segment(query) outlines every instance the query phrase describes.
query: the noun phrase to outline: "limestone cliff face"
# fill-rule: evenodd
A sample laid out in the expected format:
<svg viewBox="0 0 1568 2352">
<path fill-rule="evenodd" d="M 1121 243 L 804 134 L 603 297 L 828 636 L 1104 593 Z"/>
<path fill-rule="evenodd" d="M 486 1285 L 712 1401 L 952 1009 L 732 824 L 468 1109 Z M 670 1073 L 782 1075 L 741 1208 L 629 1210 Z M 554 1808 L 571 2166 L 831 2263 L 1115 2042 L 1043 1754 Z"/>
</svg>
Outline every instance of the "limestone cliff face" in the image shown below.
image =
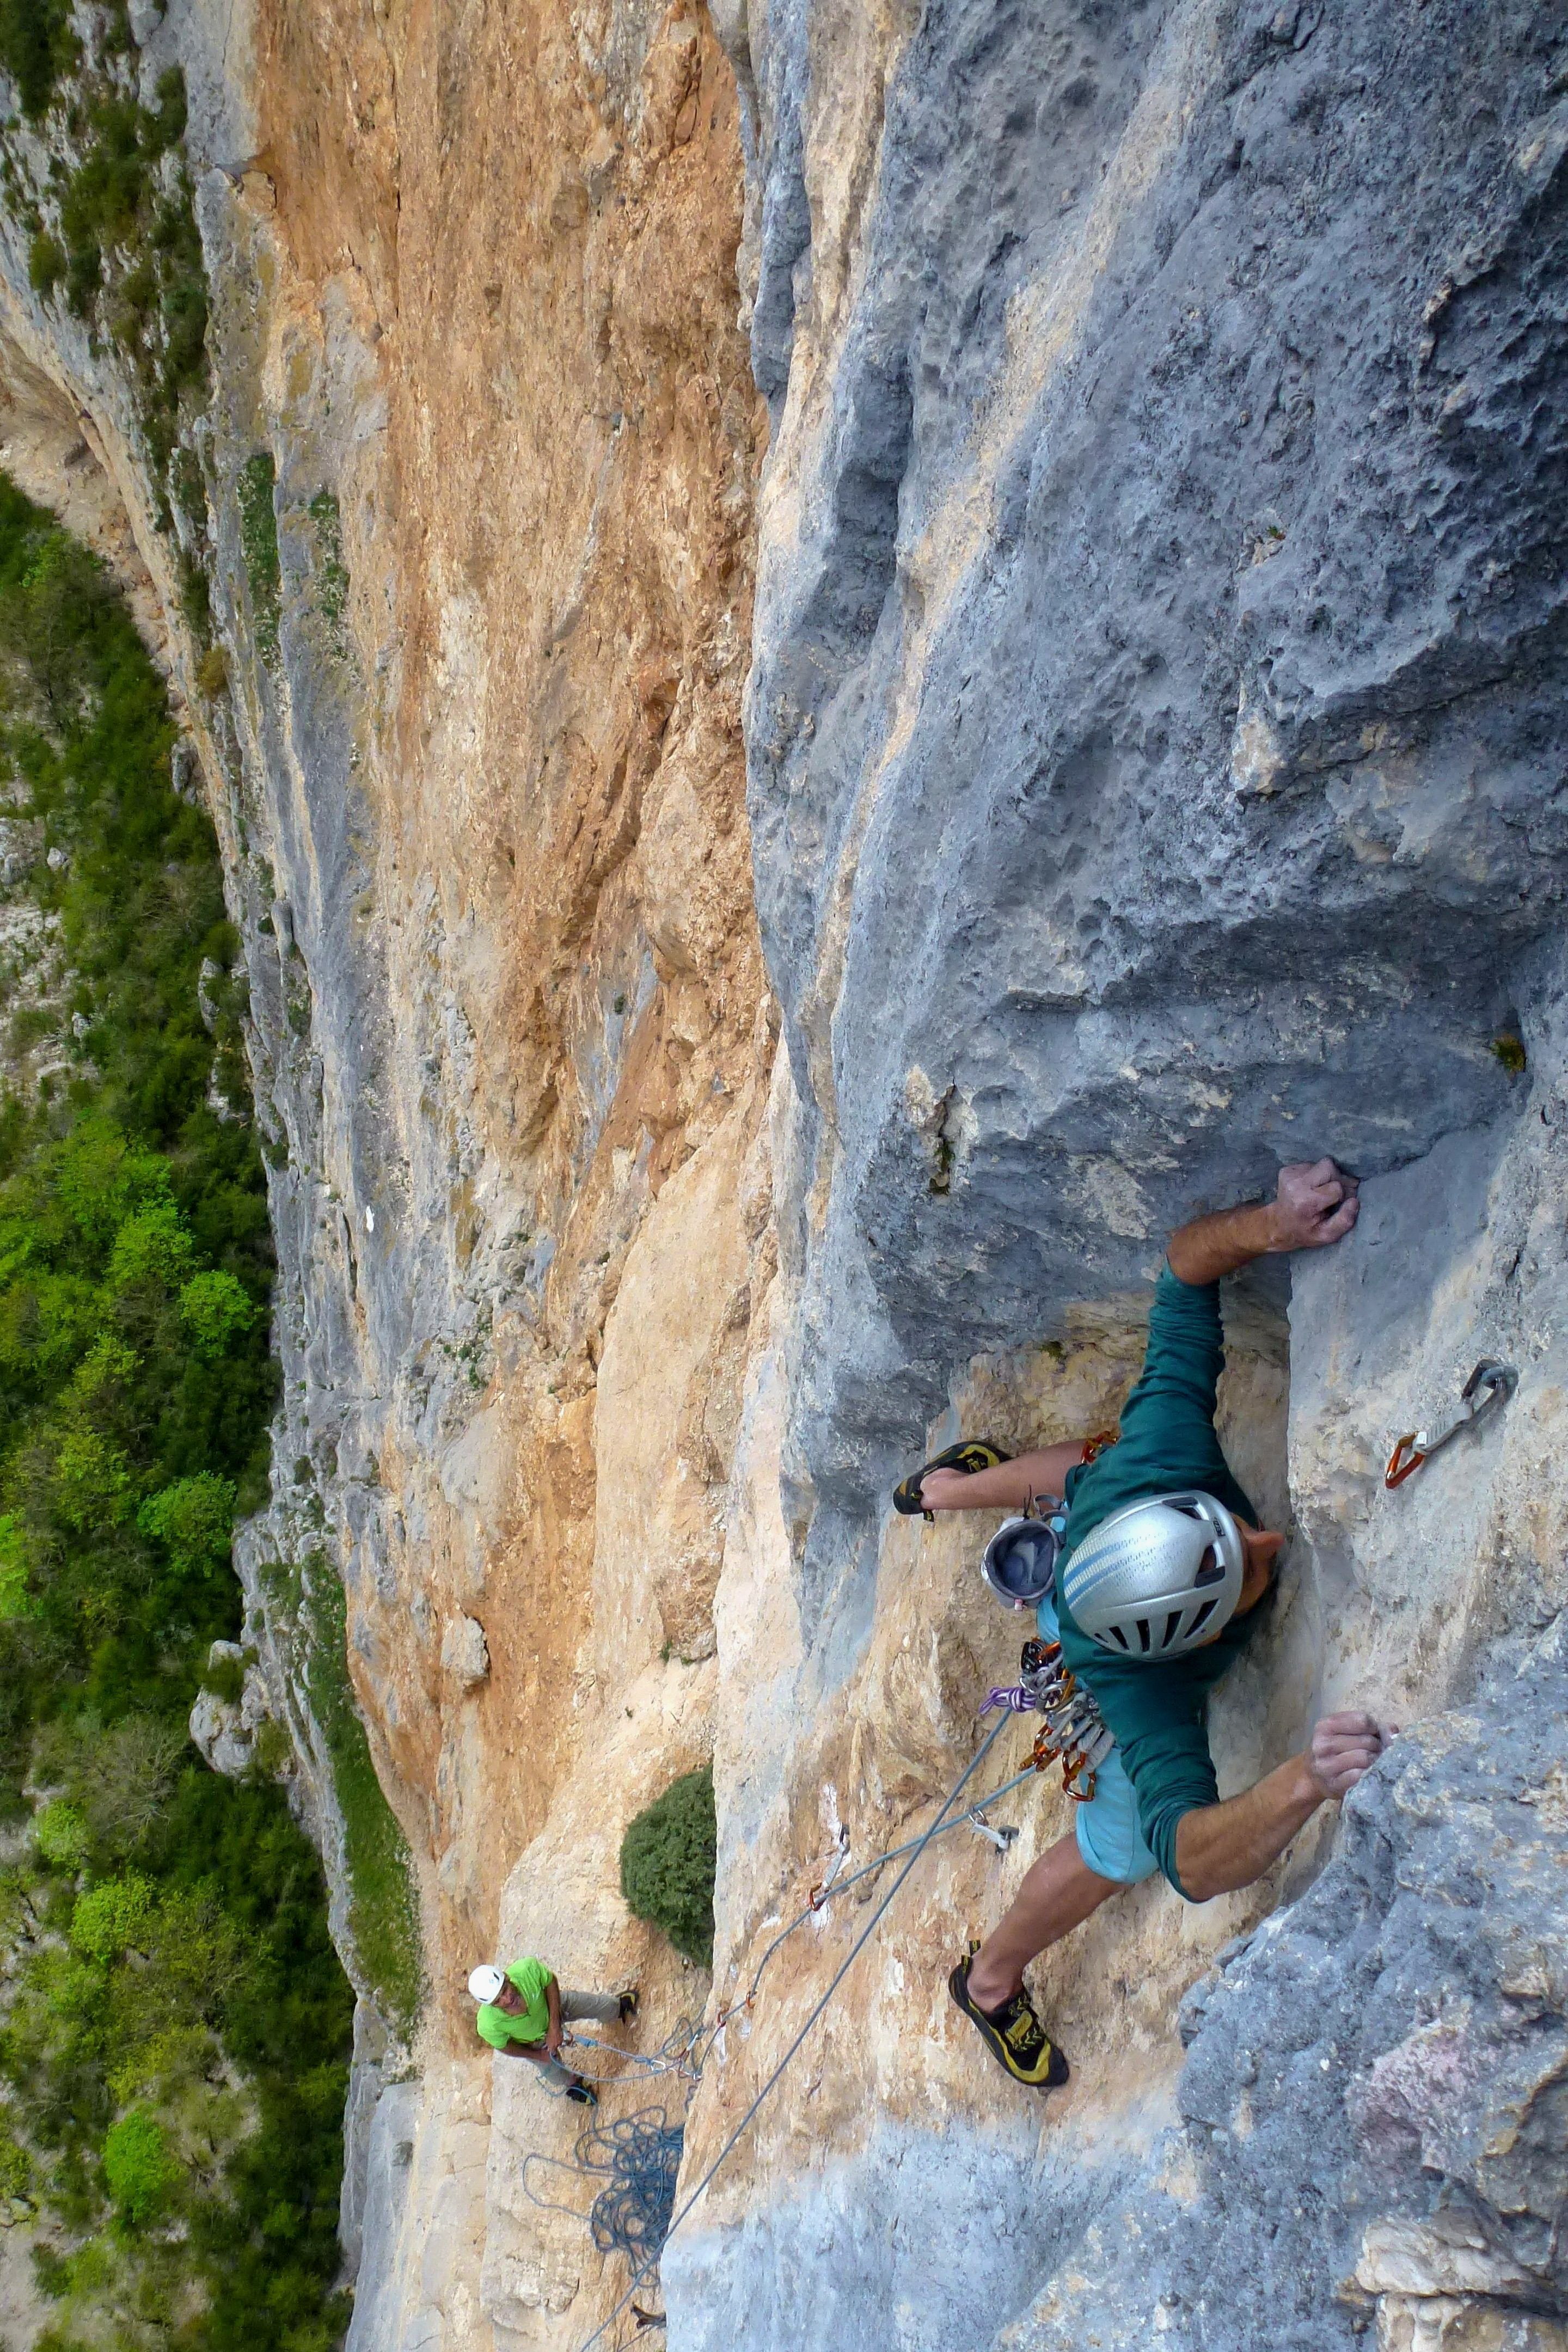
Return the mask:
<svg viewBox="0 0 1568 2352">
<path fill-rule="evenodd" d="M 789 1 L 749 11 L 742 58 L 759 104 L 747 236 L 753 362 L 774 426 L 763 489 L 747 751 L 759 919 L 784 1020 L 774 1148 L 784 1306 L 756 1386 L 721 1601 L 719 1765 L 725 1929 L 737 1962 L 842 1814 L 862 1855 L 917 1824 L 958 1769 L 1005 1636 L 975 1589 L 973 1533 L 889 1525 L 879 1499 L 924 1425 L 1056 1438 L 1109 1412 L 1135 1355 L 1135 1307 L 1170 1222 L 1300 1155 L 1330 1150 L 1368 1180 L 1353 1243 L 1232 1305 L 1231 1443 L 1295 1539 L 1269 1631 L 1214 1710 L 1222 1789 L 1283 1758 L 1322 1705 L 1367 1704 L 1412 1726 L 1339 1841 L 1326 1821 L 1255 1891 L 1191 1912 L 1158 1885 L 1118 1900 L 1035 1974 L 1077 2073 L 1044 2115 L 989 2080 L 943 2000 L 943 1973 L 1067 1810 L 1037 1797 L 1005 1863 L 972 1840 L 929 1861 L 663 2267 L 674 2341 L 713 2347 L 856 2340 L 880 2347 L 1346 2344 L 1375 2322 L 1383 2347 L 1560 2344 L 1564 2284 L 1542 2213 L 1560 2195 L 1561 2000 L 1552 1920 L 1563 1687 L 1558 1650 L 1521 1651 L 1563 1605 L 1563 580 L 1548 520 L 1563 491 L 1563 16 L 1521 8 L 1011 5 L 846 12 Z M 715 2152 L 852 1937 L 853 1911 L 745 2026 L 695 2101 L 688 2175 Z M 1521 1371 L 1508 1414 L 1392 1495 L 1378 1478 L 1392 1434 L 1426 1420 L 1488 1354 Z M 1175 2014 L 1228 1946 L 1224 1988 Z"/>
<path fill-rule="evenodd" d="M 276 1337 L 285 1376 L 271 1507 L 237 1546 L 261 1678 L 299 1752 L 295 1789 L 327 1854 L 340 1946 L 364 1996 L 344 2212 L 351 2257 L 363 2223 L 370 2116 L 392 2077 L 382 2141 L 412 2099 L 447 2169 L 484 2133 L 489 2100 L 462 1980 L 496 1941 L 506 1873 L 563 1806 L 595 1809 L 583 1863 L 587 1948 L 546 1925 L 538 1937 L 573 1973 L 643 1975 L 652 2010 L 687 1996 L 618 1903 L 615 1853 L 626 1815 L 710 1747 L 714 1596 L 752 1307 L 773 1274 L 763 1117 L 773 1041 L 752 903 L 740 714 L 750 635 L 752 495 L 765 426 L 737 320 L 742 164 L 734 76 L 705 16 L 681 5 L 468 16 L 175 7 L 136 23 L 131 83 L 182 64 L 191 101 L 185 144 L 208 274 L 212 396 L 185 427 L 206 514 L 164 518 L 132 387 L 113 343 L 29 283 L 28 222 L 7 215 L 0 236 L 5 461 L 117 565 L 169 670 L 217 819 L 249 985 L 251 1039 L 280 1265 Z M 444 2240 L 416 2214 L 425 2264 L 409 2293 L 458 2342 L 490 2340 L 479 2275 L 482 2203 Z M 221 661 L 202 660 L 181 595 L 181 550 L 205 560 Z M 375 2294 L 395 2273 L 385 2241 L 372 2247 L 355 2340 L 376 2343 Z M 402 1833 L 377 1817 L 372 1759 Z"/>
<path fill-rule="evenodd" d="M 1068 1813 L 1045 1781 L 999 1809 L 1023 1833 L 1005 1857 L 966 1828 L 933 1850 L 662 2266 L 679 2352 L 984 2352 L 987 2346 L 1345 2347 L 1375 2325 L 1383 2352 L 1562 2352 L 1563 1751 L 1564 1551 L 1563 789 L 1564 12 L 1513 1 L 826 5 L 212 8 L 181 0 L 139 33 L 148 71 L 178 56 L 212 304 L 213 398 L 198 428 L 223 688 L 181 618 L 178 568 L 115 361 L 29 287 L 25 235 L 0 228 L 5 461 L 121 566 L 184 698 L 243 931 L 282 1275 L 274 1503 L 241 1546 L 254 1640 L 331 1867 L 342 1946 L 366 1999 L 349 2130 L 354 2352 L 577 2352 L 626 2284 L 575 2218 L 528 2200 L 523 2158 L 569 2154 L 577 2116 L 470 2045 L 462 1975 L 495 1948 L 543 1950 L 569 1982 L 643 1982 L 643 2044 L 736 1992 L 842 1842 L 858 1863 L 921 1827 L 974 1747 L 979 1700 L 1013 1669 L 1019 1630 L 979 1585 L 980 1525 L 891 1521 L 889 1479 L 958 1426 L 1045 1442 L 1115 1418 L 1168 1223 L 1329 1150 L 1365 1177 L 1363 1220 L 1345 1249 L 1237 1290 L 1223 1427 L 1243 1482 L 1294 1539 L 1273 1617 L 1214 1715 L 1226 1790 L 1283 1757 L 1323 1705 L 1370 1704 L 1410 1728 L 1337 1827 L 1325 1817 L 1258 1889 L 1191 1911 L 1158 1884 L 1118 1900 L 1036 1975 L 1076 2074 L 1045 2106 L 1012 2095 L 946 2004 L 945 1972 Z M 628 1815 L 711 1751 L 721 1822 L 715 1984 L 680 1968 L 619 1901 L 616 1849 Z M 858 1892 L 810 1923 L 715 2047 L 691 2104 L 684 2181 L 700 2179 L 866 1922 Z M 1431 1417 L 1483 1355 L 1518 1367 L 1512 1402 L 1394 1495 L 1378 1482 L 1390 1437 Z M 368 1825 L 342 1657 L 407 1852 L 426 1986 L 418 2030 L 398 2004 L 394 1843 Z"/>
</svg>

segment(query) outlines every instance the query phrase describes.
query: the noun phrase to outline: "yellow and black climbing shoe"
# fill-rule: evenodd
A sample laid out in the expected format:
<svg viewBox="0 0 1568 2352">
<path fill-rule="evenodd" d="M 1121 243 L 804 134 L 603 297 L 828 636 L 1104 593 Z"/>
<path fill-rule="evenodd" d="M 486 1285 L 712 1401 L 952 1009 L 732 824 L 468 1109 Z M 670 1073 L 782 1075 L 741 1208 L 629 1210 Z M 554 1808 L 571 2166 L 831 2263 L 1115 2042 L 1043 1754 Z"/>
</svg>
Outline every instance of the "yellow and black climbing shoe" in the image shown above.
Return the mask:
<svg viewBox="0 0 1568 2352">
<path fill-rule="evenodd" d="M 637 2016 L 639 2006 L 639 1990 L 635 1987 L 622 1992 L 618 1997 L 619 2011 L 619 2021 L 623 2023 Z"/>
<path fill-rule="evenodd" d="M 1006 1450 L 988 1441 L 961 1441 L 928 1462 L 896 1487 L 892 1497 L 895 1510 L 905 1516 L 921 1515 L 930 1522 L 935 1515 L 925 1509 L 921 1497 L 921 1482 L 932 1471 L 950 1469 L 970 1475 L 993 1467 L 1012 1458 Z"/>
<path fill-rule="evenodd" d="M 569 2101 L 591 2106 L 596 2106 L 598 2103 L 596 2091 L 583 2078 L 578 2076 L 573 2078 L 566 2087 L 565 2095 Z"/>
<path fill-rule="evenodd" d="M 1055 2088 L 1068 2081 L 1070 2071 L 1066 2058 L 1044 2032 L 1026 1990 L 1022 1990 L 994 2011 L 984 2011 L 969 1996 L 968 1980 L 971 1955 L 951 1972 L 948 1990 L 957 2008 L 975 2024 L 994 2059 L 1016 2083 L 1042 2089 Z"/>
</svg>

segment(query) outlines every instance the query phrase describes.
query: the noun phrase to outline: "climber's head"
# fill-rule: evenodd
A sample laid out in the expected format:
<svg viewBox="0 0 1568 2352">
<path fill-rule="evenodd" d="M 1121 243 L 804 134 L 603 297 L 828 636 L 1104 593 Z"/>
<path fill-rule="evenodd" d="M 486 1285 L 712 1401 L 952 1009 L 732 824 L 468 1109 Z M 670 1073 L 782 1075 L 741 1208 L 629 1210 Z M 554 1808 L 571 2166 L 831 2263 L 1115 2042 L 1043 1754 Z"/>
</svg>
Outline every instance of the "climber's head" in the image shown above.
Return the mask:
<svg viewBox="0 0 1568 2352">
<path fill-rule="evenodd" d="M 484 1964 L 474 1968 L 468 1979 L 468 1991 L 479 2005 L 498 2003 L 507 1989 L 508 1981 L 502 1969 L 494 1964 Z"/>
<path fill-rule="evenodd" d="M 1112 1514 L 1072 1551 L 1060 1572 L 1062 1597 L 1082 1632 L 1110 1654 L 1155 1663 L 1181 1656 L 1213 1641 L 1233 1617 L 1251 1608 L 1266 1591 L 1284 1539 L 1278 1534 L 1249 1528 L 1207 1493 L 1190 1491 L 1142 1499 Z"/>
</svg>

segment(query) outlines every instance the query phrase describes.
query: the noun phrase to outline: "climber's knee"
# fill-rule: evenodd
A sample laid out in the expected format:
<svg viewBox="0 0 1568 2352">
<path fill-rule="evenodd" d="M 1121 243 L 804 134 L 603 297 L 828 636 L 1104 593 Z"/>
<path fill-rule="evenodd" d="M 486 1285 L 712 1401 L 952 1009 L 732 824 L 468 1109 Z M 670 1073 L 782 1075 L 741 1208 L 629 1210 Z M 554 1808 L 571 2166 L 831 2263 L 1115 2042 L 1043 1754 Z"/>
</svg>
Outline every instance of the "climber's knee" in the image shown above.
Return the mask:
<svg viewBox="0 0 1568 2352">
<path fill-rule="evenodd" d="M 1088 1868 L 1101 1877 L 1124 1886 L 1136 1884 L 1154 1874 L 1159 1866 L 1142 1832 L 1135 1791 L 1114 1749 L 1097 1769 L 1094 1798 L 1077 1807 L 1076 1832 L 1079 1853 Z"/>
</svg>

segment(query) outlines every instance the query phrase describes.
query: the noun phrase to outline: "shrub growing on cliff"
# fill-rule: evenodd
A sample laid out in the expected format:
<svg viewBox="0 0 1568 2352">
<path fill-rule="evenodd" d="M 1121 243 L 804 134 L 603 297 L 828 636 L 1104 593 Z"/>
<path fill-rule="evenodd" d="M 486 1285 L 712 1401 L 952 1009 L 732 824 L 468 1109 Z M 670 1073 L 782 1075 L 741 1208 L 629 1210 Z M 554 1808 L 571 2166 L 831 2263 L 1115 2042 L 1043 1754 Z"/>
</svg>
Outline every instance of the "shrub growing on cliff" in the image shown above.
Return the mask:
<svg viewBox="0 0 1568 2352">
<path fill-rule="evenodd" d="M 712 1964 L 714 1927 L 713 1898 L 716 1867 L 716 1816 L 711 1766 L 682 1776 L 628 1824 L 620 1847 L 620 1873 L 623 1895 L 633 1913 L 661 1929 L 684 1957 L 710 1969 Z"/>
<path fill-rule="evenodd" d="M 306 1676 L 311 1710 L 327 1748 L 343 1828 L 344 1861 L 349 1887 L 349 1926 L 355 1949 L 385 2015 L 408 2034 L 416 2025 L 424 1989 L 423 1959 L 407 1844 L 375 1771 L 365 1728 L 355 1706 L 347 1666 L 346 1601 L 342 1580 L 323 1554 L 307 1562 L 301 1580 L 301 1613 L 307 1632 Z M 257 1759 L 267 1769 L 263 1751 Z"/>
<path fill-rule="evenodd" d="M 24 114 L 33 122 L 40 119 L 48 108 L 58 77 L 72 69 L 80 47 L 70 27 L 68 0 L 0 0 L 0 63 L 16 82 Z"/>
</svg>

